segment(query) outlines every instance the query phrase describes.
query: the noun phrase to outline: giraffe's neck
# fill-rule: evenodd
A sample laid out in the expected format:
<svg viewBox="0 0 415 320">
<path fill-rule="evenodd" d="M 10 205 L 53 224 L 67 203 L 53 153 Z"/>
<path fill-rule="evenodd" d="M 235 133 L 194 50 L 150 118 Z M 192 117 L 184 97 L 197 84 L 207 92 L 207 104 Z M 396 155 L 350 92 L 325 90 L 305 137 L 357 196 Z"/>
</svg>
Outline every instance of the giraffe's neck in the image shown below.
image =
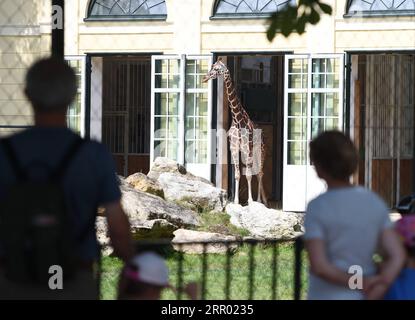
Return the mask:
<svg viewBox="0 0 415 320">
<path fill-rule="evenodd" d="M 233 122 L 239 122 L 244 112 L 240 101 L 237 95 L 236 90 L 233 84 L 230 74 L 229 70 L 227 69 L 224 74 L 224 82 L 229 103 L 229 107 L 231 111 L 233 120 Z"/>
</svg>

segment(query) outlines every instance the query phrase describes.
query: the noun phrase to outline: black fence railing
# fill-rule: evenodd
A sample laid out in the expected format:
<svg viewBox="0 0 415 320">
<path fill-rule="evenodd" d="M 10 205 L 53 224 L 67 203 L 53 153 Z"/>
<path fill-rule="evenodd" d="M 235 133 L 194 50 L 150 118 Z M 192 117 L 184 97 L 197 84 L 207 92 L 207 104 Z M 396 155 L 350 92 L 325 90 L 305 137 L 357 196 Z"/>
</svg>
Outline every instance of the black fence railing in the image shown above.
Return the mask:
<svg viewBox="0 0 415 320">
<path fill-rule="evenodd" d="M 184 299 L 183 291 L 187 277 L 197 281 L 200 286 L 200 299 L 205 300 L 228 300 L 235 299 L 239 300 L 268 299 L 274 300 L 281 299 L 289 299 L 300 300 L 303 296 L 303 286 L 306 280 L 304 276 L 305 270 L 303 243 L 302 238 L 298 238 L 294 241 L 280 240 L 255 240 L 225 241 L 175 242 L 173 243 L 169 240 L 143 241 L 137 242 L 137 251 L 155 251 L 169 259 L 170 275 L 173 282 L 177 289 L 175 298 L 179 300 Z M 189 247 L 198 247 L 199 254 L 187 254 Z M 219 247 L 223 250 L 221 254 L 211 253 Z M 279 291 L 283 291 L 281 296 Z"/>
</svg>

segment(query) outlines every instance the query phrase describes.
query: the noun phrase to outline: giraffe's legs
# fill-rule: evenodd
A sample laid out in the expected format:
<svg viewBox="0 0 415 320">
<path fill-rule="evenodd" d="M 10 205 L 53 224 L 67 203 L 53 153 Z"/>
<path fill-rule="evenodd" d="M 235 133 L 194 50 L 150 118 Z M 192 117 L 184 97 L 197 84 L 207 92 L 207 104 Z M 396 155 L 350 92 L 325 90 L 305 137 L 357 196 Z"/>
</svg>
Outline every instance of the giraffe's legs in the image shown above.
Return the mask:
<svg viewBox="0 0 415 320">
<path fill-rule="evenodd" d="M 248 158 L 248 163 L 246 167 L 246 177 L 248 185 L 248 202 L 250 205 L 253 201 L 252 194 L 252 188 L 251 184 L 252 178 L 252 161 L 250 164 L 249 160 L 250 161 Z"/>
<path fill-rule="evenodd" d="M 240 173 L 239 174 L 240 170 L 239 165 L 236 165 L 234 166 L 235 170 L 235 191 L 234 202 L 235 204 L 239 204 L 239 189 Z"/>
<path fill-rule="evenodd" d="M 253 159 L 253 142 L 252 138 L 253 136 L 251 131 L 246 128 L 240 129 L 241 141 L 241 145 L 240 145 L 242 160 L 246 166 L 246 170 L 245 175 L 247 180 L 248 188 L 248 204 L 251 204 L 253 202 L 252 195 L 252 187 L 251 183 L 252 179 Z"/>
<path fill-rule="evenodd" d="M 266 154 L 266 151 L 265 144 L 262 136 L 261 138 L 260 149 L 258 154 L 259 156 L 259 166 L 257 175 L 258 179 L 258 201 L 259 203 L 262 197 L 262 201 L 267 207 L 268 205 L 265 190 L 263 184 L 263 177 L 264 173 L 263 173 Z"/>
<path fill-rule="evenodd" d="M 260 202 L 266 201 L 264 196 L 263 185 L 263 171 L 265 152 L 265 146 L 263 141 L 262 130 L 260 129 L 255 129 L 253 135 L 253 175 L 257 175 L 258 185 L 258 189 L 257 202 L 262 203 Z"/>
<path fill-rule="evenodd" d="M 240 148 L 239 131 L 236 127 L 231 127 L 228 133 L 229 134 L 231 155 L 234 166 L 235 174 L 235 193 L 234 202 L 235 204 L 239 204 L 239 189 L 240 173 L 239 156 Z"/>
<path fill-rule="evenodd" d="M 262 185 L 263 173 L 259 173 L 257 176 L 258 180 L 258 189 L 257 202 L 261 203 L 262 201 L 261 202 L 261 197 L 262 189 L 261 191 Z"/>
<path fill-rule="evenodd" d="M 268 202 L 266 196 L 265 190 L 264 188 L 262 178 L 259 186 L 258 192 L 261 192 L 262 200 L 266 207 L 267 205 L 268 207 Z"/>
</svg>

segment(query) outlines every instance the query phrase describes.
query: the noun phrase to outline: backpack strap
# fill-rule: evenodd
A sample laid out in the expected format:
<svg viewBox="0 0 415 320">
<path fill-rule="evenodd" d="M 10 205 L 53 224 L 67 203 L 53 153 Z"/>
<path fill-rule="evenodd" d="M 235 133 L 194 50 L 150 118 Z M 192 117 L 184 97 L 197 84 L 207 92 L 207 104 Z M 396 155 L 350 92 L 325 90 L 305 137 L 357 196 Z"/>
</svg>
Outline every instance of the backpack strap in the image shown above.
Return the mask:
<svg viewBox="0 0 415 320">
<path fill-rule="evenodd" d="M 80 148 L 85 142 L 85 140 L 79 137 L 78 137 L 75 142 L 71 145 L 66 153 L 63 157 L 61 161 L 58 165 L 56 169 L 54 170 L 50 176 L 51 179 L 57 181 L 61 181 L 65 174 L 68 166 L 77 153 Z"/>
<path fill-rule="evenodd" d="M 26 181 L 30 179 L 26 172 L 21 165 L 19 160 L 9 138 L 0 140 L 0 145 L 2 145 L 6 155 L 17 179 L 21 181 Z M 81 146 L 84 144 L 85 140 L 79 137 L 70 147 L 57 167 L 51 175 L 51 179 L 60 181 L 62 179 L 70 162 L 77 153 Z"/>
<path fill-rule="evenodd" d="M 10 164 L 12 168 L 17 179 L 21 181 L 25 181 L 29 179 L 27 174 L 21 165 L 11 143 L 10 138 L 7 138 L 5 139 L 0 140 L 0 145 L 2 145 L 5 152 L 6 158 L 8 158 Z"/>
</svg>

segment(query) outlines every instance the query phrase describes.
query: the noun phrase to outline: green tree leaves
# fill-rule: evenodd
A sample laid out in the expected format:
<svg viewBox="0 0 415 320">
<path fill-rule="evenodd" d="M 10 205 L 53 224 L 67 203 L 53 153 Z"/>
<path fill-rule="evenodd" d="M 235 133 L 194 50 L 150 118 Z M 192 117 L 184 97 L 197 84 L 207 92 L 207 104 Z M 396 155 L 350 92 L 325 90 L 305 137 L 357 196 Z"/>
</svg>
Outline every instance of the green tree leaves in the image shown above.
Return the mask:
<svg viewBox="0 0 415 320">
<path fill-rule="evenodd" d="M 266 34 L 269 41 L 272 41 L 275 37 L 277 33 L 280 33 L 286 37 L 293 33 L 303 34 L 307 24 L 316 25 L 320 20 L 321 14 L 325 14 L 332 15 L 332 7 L 319 1 L 321 0 L 299 0 L 297 6 L 288 6 L 282 10 L 273 14 L 269 20 L 270 24 Z"/>
</svg>

